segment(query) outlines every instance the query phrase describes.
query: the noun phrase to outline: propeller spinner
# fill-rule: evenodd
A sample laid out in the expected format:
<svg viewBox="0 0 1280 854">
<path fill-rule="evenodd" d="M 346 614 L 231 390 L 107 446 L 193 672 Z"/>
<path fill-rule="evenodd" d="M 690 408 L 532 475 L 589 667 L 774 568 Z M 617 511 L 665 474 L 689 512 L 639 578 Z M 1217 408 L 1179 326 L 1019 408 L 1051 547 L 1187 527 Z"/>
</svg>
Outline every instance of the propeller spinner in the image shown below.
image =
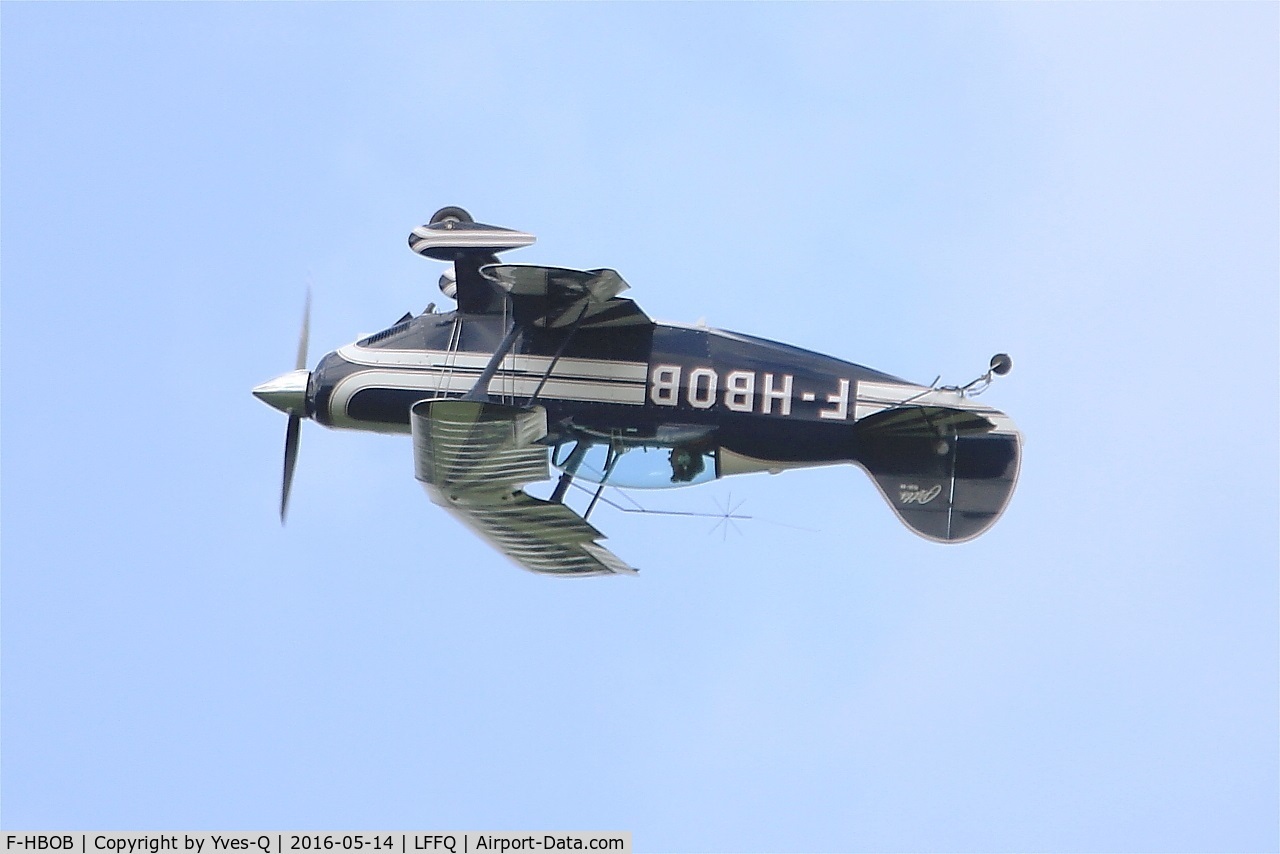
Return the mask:
<svg viewBox="0 0 1280 854">
<path fill-rule="evenodd" d="M 252 393 L 262 401 L 288 415 L 286 434 L 280 509 L 281 524 L 285 521 L 288 501 L 298 452 L 301 419 L 307 417 L 306 398 L 310 375 L 306 367 L 309 332 L 309 321 L 311 296 L 308 288 L 294 370 L 254 387 Z"/>
</svg>

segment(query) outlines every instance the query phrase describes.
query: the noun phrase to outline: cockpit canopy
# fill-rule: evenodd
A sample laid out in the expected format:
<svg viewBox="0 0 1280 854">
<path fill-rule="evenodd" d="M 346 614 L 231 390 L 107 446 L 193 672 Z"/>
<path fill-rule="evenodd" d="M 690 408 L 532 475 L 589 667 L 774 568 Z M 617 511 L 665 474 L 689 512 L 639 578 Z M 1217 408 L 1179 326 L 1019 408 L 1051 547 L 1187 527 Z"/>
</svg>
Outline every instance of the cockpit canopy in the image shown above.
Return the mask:
<svg viewBox="0 0 1280 854">
<path fill-rule="evenodd" d="M 690 446 L 640 445 L 614 446 L 612 451 L 607 443 L 568 441 L 555 446 L 551 461 L 561 471 L 571 471 L 578 479 L 625 488 L 648 489 L 674 488 L 709 482 L 717 477 L 716 449 Z"/>
</svg>

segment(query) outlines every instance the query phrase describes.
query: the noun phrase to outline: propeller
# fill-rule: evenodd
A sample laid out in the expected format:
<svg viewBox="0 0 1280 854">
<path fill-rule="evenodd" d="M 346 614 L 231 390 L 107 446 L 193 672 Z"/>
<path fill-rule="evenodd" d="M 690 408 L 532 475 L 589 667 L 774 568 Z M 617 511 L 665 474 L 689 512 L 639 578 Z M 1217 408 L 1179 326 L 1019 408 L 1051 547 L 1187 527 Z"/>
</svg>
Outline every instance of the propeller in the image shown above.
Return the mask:
<svg viewBox="0 0 1280 854">
<path fill-rule="evenodd" d="M 280 508 L 280 515 L 281 525 L 285 523 L 288 502 L 297 458 L 300 436 L 301 416 L 295 413 L 291 413 L 287 423 L 282 486 Z"/>
<path fill-rule="evenodd" d="M 309 336 L 309 320 L 311 304 L 311 294 L 308 288 L 304 305 L 304 311 L 294 370 L 253 388 L 252 393 L 261 400 L 288 415 L 286 432 L 280 510 L 281 525 L 285 522 L 287 507 L 299 448 L 301 420 L 307 416 L 306 400 L 310 374 L 306 367 Z"/>
</svg>

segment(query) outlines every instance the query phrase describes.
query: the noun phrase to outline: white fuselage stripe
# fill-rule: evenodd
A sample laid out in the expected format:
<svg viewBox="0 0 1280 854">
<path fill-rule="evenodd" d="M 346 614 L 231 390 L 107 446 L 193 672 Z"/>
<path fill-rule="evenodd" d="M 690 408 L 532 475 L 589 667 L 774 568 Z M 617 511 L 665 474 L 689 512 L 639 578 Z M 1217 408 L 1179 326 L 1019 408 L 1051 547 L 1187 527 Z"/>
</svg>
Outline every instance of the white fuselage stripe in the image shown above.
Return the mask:
<svg viewBox="0 0 1280 854">
<path fill-rule="evenodd" d="M 489 354 L 424 350 L 390 350 L 366 348 L 352 344 L 339 349 L 337 354 L 347 361 L 368 368 L 353 372 L 335 384 L 329 403 L 330 418 L 334 427 L 368 427 L 370 422 L 353 418 L 347 410 L 358 392 L 373 389 L 417 391 L 426 397 L 463 395 L 472 389 L 490 358 Z M 541 387 L 539 397 L 582 402 L 643 405 L 646 398 L 648 365 L 642 363 L 562 357 L 548 377 L 552 357 L 515 355 L 505 358 L 497 374 L 490 380 L 487 390 L 490 395 L 529 398 Z M 384 425 L 388 431 L 407 430 L 407 425 Z"/>
<path fill-rule="evenodd" d="M 338 349 L 338 355 L 350 363 L 375 367 L 391 367 L 433 370 L 481 369 L 487 365 L 491 354 L 470 352 L 431 350 L 399 350 L 366 348 L 351 344 Z M 552 377 L 569 377 L 633 382 L 643 384 L 647 381 L 648 365 L 644 362 L 625 362 L 595 359 L 573 358 L 562 358 L 556 362 Z M 553 357 L 512 354 L 503 359 L 501 370 L 544 375 L 552 365 Z"/>
</svg>

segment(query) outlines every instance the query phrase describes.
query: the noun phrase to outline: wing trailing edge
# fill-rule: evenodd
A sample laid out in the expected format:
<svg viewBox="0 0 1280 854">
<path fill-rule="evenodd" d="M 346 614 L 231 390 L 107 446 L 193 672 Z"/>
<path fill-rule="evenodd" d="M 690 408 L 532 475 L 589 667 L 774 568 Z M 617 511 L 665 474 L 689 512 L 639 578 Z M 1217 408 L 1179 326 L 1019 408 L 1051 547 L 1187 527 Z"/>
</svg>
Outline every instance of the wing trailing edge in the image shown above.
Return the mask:
<svg viewBox="0 0 1280 854">
<path fill-rule="evenodd" d="M 582 270 L 531 265 L 493 264 L 481 268 L 481 275 L 510 295 L 516 323 L 525 326 L 567 331 L 571 328 L 611 328 L 649 325 L 653 322 L 633 301 L 618 297 L 630 287 L 617 272 L 611 269 Z"/>
</svg>

